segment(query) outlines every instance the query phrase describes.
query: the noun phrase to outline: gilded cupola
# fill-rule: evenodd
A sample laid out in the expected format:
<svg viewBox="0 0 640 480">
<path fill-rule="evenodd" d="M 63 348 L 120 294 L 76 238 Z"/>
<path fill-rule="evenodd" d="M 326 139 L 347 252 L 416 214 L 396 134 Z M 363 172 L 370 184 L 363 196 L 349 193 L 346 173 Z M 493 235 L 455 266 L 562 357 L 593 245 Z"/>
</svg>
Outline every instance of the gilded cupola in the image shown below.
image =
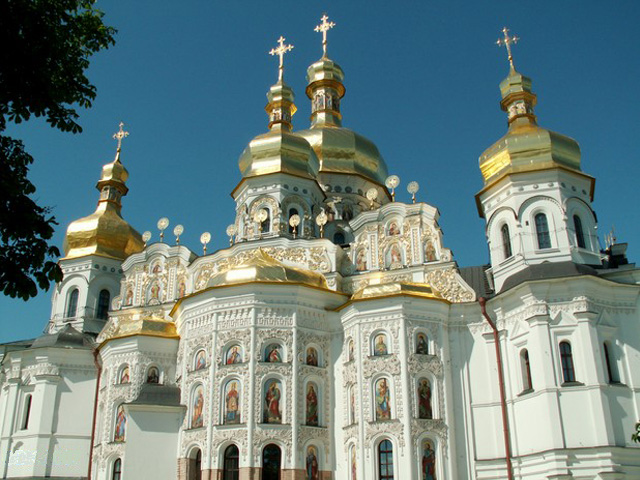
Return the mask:
<svg viewBox="0 0 640 480">
<path fill-rule="evenodd" d="M 327 31 L 336 24 L 328 22 L 326 14 L 315 30 L 323 34 L 323 54 L 320 59 L 308 67 L 306 93 L 311 102 L 311 128 L 297 132 L 309 142 L 315 151 L 320 161 L 320 172 L 349 174 L 361 176 L 380 185 L 384 184 L 387 174 L 386 164 L 374 143 L 357 133 L 342 126 L 342 115 L 340 109 L 340 102 L 346 91 L 343 81 L 344 73 L 341 67 L 327 56 Z"/>
<path fill-rule="evenodd" d="M 319 168 L 319 162 L 313 150 L 305 139 L 298 135 L 291 132 L 292 128 L 291 120 L 296 110 L 293 91 L 283 80 L 283 55 L 294 47 L 284 44 L 284 38 L 280 37 L 278 47 L 270 51 L 271 55 L 280 55 L 279 79 L 277 83 L 271 87 L 267 95 L 268 102 L 265 108 L 269 118 L 269 131 L 254 138 L 245 149 L 239 159 L 239 167 L 243 178 L 253 177 L 276 173 L 285 173 L 305 178 L 316 179 Z"/>
<path fill-rule="evenodd" d="M 498 42 L 507 46 L 510 65 L 509 75 L 499 84 L 502 98 L 500 104 L 503 111 L 507 112 L 508 122 L 508 131 L 503 137 L 486 150 L 480 155 L 479 163 L 485 186 L 492 184 L 507 175 L 514 173 L 542 170 L 559 167 L 580 171 L 580 148 L 576 141 L 566 136 L 548 130 L 538 126 L 534 110 L 537 99 L 531 88 L 531 79 L 516 71 L 511 53 L 510 45 L 518 37 L 509 37 L 506 28 L 505 39 Z"/>
<path fill-rule="evenodd" d="M 122 139 L 127 136 L 129 132 L 124 132 L 121 123 L 119 132 L 114 135 L 118 142 L 117 153 L 114 161 L 103 166 L 101 177 L 96 186 L 100 193 L 98 205 L 94 213 L 71 223 L 68 227 L 64 242 L 65 259 L 77 258 L 88 255 L 96 255 L 123 260 L 132 254 L 143 250 L 144 244 L 140 234 L 121 217 L 121 198 L 129 192 L 126 183 L 128 172 L 120 160 L 121 146 Z"/>
</svg>

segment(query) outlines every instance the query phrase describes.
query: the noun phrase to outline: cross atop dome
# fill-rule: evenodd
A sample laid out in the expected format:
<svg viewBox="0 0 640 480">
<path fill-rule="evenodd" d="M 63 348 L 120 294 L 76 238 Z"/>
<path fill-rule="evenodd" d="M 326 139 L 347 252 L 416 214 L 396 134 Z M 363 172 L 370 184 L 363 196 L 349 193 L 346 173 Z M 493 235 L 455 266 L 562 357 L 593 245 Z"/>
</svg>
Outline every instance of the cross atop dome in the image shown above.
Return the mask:
<svg viewBox="0 0 640 480">
<path fill-rule="evenodd" d="M 113 138 L 117 140 L 117 145 L 116 160 L 117 158 L 118 160 L 121 149 L 122 140 L 127 137 L 129 136 L 129 132 L 123 130 L 124 123 L 120 121 L 119 126 L 119 131 L 113 134 Z"/>
<path fill-rule="evenodd" d="M 283 63 L 284 54 L 292 50 L 294 46 L 290 44 L 286 45 L 284 43 L 285 39 L 282 35 L 278 40 L 279 46 L 270 50 L 269 54 L 274 56 L 277 55 L 279 56 L 279 74 L 278 81 L 281 82 L 283 81 L 283 72 L 284 68 Z"/>
<path fill-rule="evenodd" d="M 326 57 L 327 53 L 327 31 L 335 26 L 335 22 L 327 22 L 328 16 L 325 14 L 321 17 L 322 23 L 318 25 L 314 28 L 314 31 L 322 33 L 323 41 L 322 39 L 323 53 L 323 57 Z"/>
<path fill-rule="evenodd" d="M 515 70 L 511 48 L 511 44 L 515 44 L 521 39 L 515 35 L 509 37 L 509 30 L 506 26 L 502 28 L 503 35 L 504 33 L 504 38 L 498 39 L 496 43 L 499 46 L 505 46 L 507 50 L 511 70 Z"/>
</svg>

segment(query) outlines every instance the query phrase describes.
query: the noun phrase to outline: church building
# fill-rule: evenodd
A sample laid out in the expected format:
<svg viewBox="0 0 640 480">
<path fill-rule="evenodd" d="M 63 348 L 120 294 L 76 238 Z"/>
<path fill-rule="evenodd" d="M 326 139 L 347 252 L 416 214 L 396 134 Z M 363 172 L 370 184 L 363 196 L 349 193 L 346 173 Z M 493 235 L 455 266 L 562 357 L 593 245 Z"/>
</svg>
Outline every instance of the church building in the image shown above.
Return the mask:
<svg viewBox="0 0 640 480">
<path fill-rule="evenodd" d="M 485 220 L 490 265 L 460 268 L 445 244 L 436 207 L 416 200 L 417 183 L 408 184 L 413 203 L 396 202 L 395 191 L 400 185 L 373 142 L 342 124 L 341 100 L 346 93 L 344 71 L 327 53 L 327 33 L 334 25 L 325 15 L 316 29 L 322 36 L 323 55 L 308 67 L 306 92 L 312 112 L 309 128 L 294 130 L 294 92 L 284 81 L 284 56 L 292 47 L 281 37 L 271 53 L 279 58 L 279 80 L 267 91 L 267 129 L 253 138 L 238 159 L 240 174 L 231 194 L 235 202 L 235 222 L 227 228 L 230 247 L 207 253 L 209 234 L 203 234 L 204 255 L 163 236 L 169 221 L 160 220 L 161 241 L 152 243 L 124 220 L 121 211 L 127 188 L 125 132 L 121 123 L 115 159 L 101 168 L 97 211 L 68 225 L 61 264 L 65 278 L 54 288 L 52 314 L 42 337 L 0 346 L 0 478 L 122 480 L 494 480 L 619 480 L 640 478 L 640 446 L 630 440 L 640 412 L 640 270 L 626 260 L 624 243 L 600 247 L 593 202 L 595 179 L 582 171 L 580 147 L 574 139 L 538 126 L 532 80 L 515 69 L 511 53 L 514 38 L 504 29 L 510 72 L 500 84 L 501 103 L 508 125 L 505 133 L 479 156 L 482 183 L 475 199 L 479 215 Z"/>
</svg>

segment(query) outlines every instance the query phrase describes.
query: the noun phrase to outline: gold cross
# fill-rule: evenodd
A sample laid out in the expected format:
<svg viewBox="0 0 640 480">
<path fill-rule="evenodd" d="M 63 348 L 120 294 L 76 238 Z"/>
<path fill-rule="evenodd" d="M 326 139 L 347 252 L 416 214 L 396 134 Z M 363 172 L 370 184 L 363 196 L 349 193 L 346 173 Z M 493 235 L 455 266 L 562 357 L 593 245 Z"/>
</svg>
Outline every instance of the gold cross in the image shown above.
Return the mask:
<svg viewBox="0 0 640 480">
<path fill-rule="evenodd" d="M 283 60 L 284 54 L 293 49 L 295 47 L 292 45 L 285 45 L 284 43 L 285 39 L 282 35 L 278 40 L 279 46 L 270 50 L 270 55 L 279 55 L 279 82 L 281 82 L 283 78 Z"/>
<path fill-rule="evenodd" d="M 124 131 L 123 129 L 124 123 L 120 121 L 119 126 L 119 130 L 117 133 L 113 134 L 113 138 L 117 140 L 117 152 L 120 152 L 121 148 L 122 139 L 128 136 L 129 136 L 129 132 Z"/>
<path fill-rule="evenodd" d="M 505 46 L 507 50 L 509 60 L 511 69 L 515 69 L 513 59 L 511 48 L 511 44 L 515 44 L 521 39 L 514 35 L 510 37 L 509 34 L 509 30 L 506 26 L 502 30 L 504 35 L 504 39 L 498 39 L 496 43 L 499 46 Z"/>
<path fill-rule="evenodd" d="M 318 32 L 322 32 L 323 38 L 322 44 L 323 46 L 323 56 L 327 57 L 326 56 L 327 52 L 327 31 L 335 26 L 335 22 L 327 22 L 328 17 L 325 13 L 322 18 L 321 16 L 322 23 L 314 28 L 314 31 Z"/>
</svg>

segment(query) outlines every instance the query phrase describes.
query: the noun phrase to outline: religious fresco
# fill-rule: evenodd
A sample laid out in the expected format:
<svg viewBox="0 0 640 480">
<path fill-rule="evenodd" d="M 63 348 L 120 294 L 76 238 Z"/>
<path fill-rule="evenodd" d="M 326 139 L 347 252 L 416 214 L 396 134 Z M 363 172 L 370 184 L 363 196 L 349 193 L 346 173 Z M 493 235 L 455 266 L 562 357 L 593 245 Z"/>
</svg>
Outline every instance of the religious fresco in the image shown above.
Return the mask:
<svg viewBox="0 0 640 480">
<path fill-rule="evenodd" d="M 243 362 L 242 354 L 242 350 L 240 346 L 236 344 L 229 347 L 227 351 L 226 359 L 225 360 L 225 364 L 229 365 Z"/>
<path fill-rule="evenodd" d="M 279 380 L 271 379 L 265 383 L 264 404 L 264 412 L 263 419 L 264 423 L 282 423 L 282 408 L 281 404 L 282 390 L 281 382 Z"/>
<path fill-rule="evenodd" d="M 388 233 L 390 235 L 396 235 L 400 234 L 400 229 L 397 222 L 396 221 L 392 221 L 391 223 L 390 221 Z"/>
<path fill-rule="evenodd" d="M 272 363 L 280 363 L 283 361 L 282 352 L 282 346 L 277 343 L 271 343 L 265 351 L 265 362 Z"/>
<path fill-rule="evenodd" d="M 381 378 L 375 382 L 375 393 L 376 415 L 376 420 L 387 420 L 391 419 L 391 411 L 390 394 L 388 382 L 386 378 Z"/>
<path fill-rule="evenodd" d="M 154 366 L 153 366 L 151 367 L 150 367 L 147 373 L 146 383 L 154 384 L 158 384 L 159 383 L 159 379 L 160 377 L 158 368 Z"/>
<path fill-rule="evenodd" d="M 181 298 L 185 296 L 186 292 L 186 283 L 184 279 L 181 279 L 178 285 L 178 298 Z"/>
<path fill-rule="evenodd" d="M 355 423 L 356 416 L 355 403 L 355 388 L 353 385 L 349 387 L 349 423 L 350 425 Z"/>
<path fill-rule="evenodd" d="M 160 291 L 160 286 L 158 282 L 154 282 L 151 286 L 149 290 L 148 302 L 154 300 L 159 301 Z"/>
<path fill-rule="evenodd" d="M 200 384 L 194 391 L 192 403 L 191 428 L 197 428 L 202 427 L 204 423 L 203 419 L 204 405 L 204 399 L 203 388 Z"/>
<path fill-rule="evenodd" d="M 350 461 L 351 479 L 349 480 L 357 480 L 357 467 L 356 454 L 356 450 L 354 445 L 353 444 L 350 448 Z"/>
<path fill-rule="evenodd" d="M 131 306 L 133 303 L 133 290 L 130 288 L 128 288 L 126 293 L 125 300 L 125 306 Z"/>
<path fill-rule="evenodd" d="M 422 445 L 421 466 L 421 480 L 436 480 L 436 455 L 435 450 L 433 444 L 430 440 L 425 440 Z"/>
<path fill-rule="evenodd" d="M 437 260 L 435 247 L 434 246 L 431 240 L 426 243 L 425 250 L 425 258 L 427 262 L 431 262 Z"/>
<path fill-rule="evenodd" d="M 425 333 L 421 332 L 417 334 L 416 339 L 416 348 L 415 353 L 418 354 L 424 354 L 424 355 L 428 354 L 428 341 L 427 337 Z"/>
<path fill-rule="evenodd" d="M 318 387 L 314 383 L 310 382 L 307 384 L 306 403 L 306 425 L 313 426 L 319 426 L 318 407 Z"/>
<path fill-rule="evenodd" d="M 376 356 L 386 355 L 389 353 L 388 348 L 387 342 L 387 338 L 386 334 L 382 333 L 378 333 L 374 339 L 374 348 L 373 355 Z"/>
<path fill-rule="evenodd" d="M 195 360 L 194 366 L 194 370 L 200 370 L 204 368 L 206 368 L 207 364 L 206 354 L 204 350 L 199 350 L 196 355 Z"/>
<path fill-rule="evenodd" d="M 305 480 L 319 480 L 320 476 L 319 471 L 319 467 L 318 456 L 317 452 L 316 447 L 311 445 L 307 448 L 306 465 L 306 475 Z"/>
<path fill-rule="evenodd" d="M 240 396 L 238 382 L 235 380 L 231 380 L 226 384 L 224 396 L 225 400 L 224 417 L 224 424 L 238 424 L 241 422 L 240 411 Z"/>
<path fill-rule="evenodd" d="M 355 350 L 355 344 L 353 339 L 349 339 L 348 344 L 348 354 L 347 361 L 351 362 L 352 361 L 354 360 Z"/>
<path fill-rule="evenodd" d="M 402 254 L 399 246 L 395 243 L 388 249 L 387 258 L 387 266 L 394 265 L 402 264 Z"/>
<path fill-rule="evenodd" d="M 316 348 L 312 347 L 308 347 L 307 349 L 306 356 L 306 364 L 312 366 L 318 366 L 318 354 Z"/>
<path fill-rule="evenodd" d="M 130 367 L 126 366 L 121 370 L 119 381 L 120 384 L 126 384 L 130 383 L 130 373 L 129 368 Z"/>
<path fill-rule="evenodd" d="M 418 383 L 418 388 L 417 392 L 418 396 L 418 418 L 425 419 L 433 419 L 432 402 L 432 397 L 431 384 L 427 378 L 421 378 Z"/>
<path fill-rule="evenodd" d="M 359 271 L 366 271 L 367 269 L 367 256 L 366 251 L 363 247 L 357 251 L 356 256 L 356 270 Z"/>
<path fill-rule="evenodd" d="M 116 414 L 116 418 L 114 432 L 114 442 L 125 442 L 126 420 L 127 422 L 126 415 L 123 405 L 120 405 L 117 410 Z"/>
</svg>

